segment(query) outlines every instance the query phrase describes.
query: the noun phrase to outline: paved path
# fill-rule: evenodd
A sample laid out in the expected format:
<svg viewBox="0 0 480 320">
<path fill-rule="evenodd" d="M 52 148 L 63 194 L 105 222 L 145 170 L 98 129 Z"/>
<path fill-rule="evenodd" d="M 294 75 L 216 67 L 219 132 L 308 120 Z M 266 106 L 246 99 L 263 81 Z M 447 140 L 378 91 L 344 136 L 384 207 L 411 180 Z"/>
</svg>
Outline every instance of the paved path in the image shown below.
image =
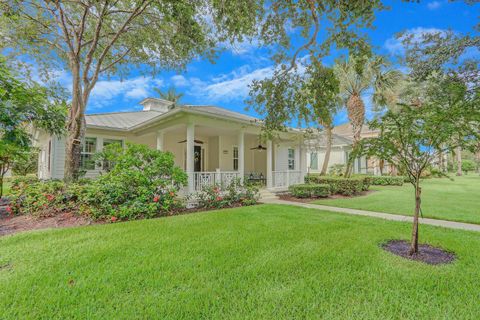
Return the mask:
<svg viewBox="0 0 480 320">
<path fill-rule="evenodd" d="M 385 219 L 387 220 L 407 222 L 412 223 L 412 217 L 408 216 L 393 214 L 361 210 L 328 206 L 315 204 L 295 202 L 276 199 L 269 199 L 261 202 L 272 204 L 280 204 L 297 206 L 301 207 L 342 213 L 356 215 L 366 216 Z M 480 225 L 450 221 L 425 218 L 420 218 L 419 220 L 421 224 L 433 225 L 447 228 L 474 231 L 480 232 Z"/>
</svg>

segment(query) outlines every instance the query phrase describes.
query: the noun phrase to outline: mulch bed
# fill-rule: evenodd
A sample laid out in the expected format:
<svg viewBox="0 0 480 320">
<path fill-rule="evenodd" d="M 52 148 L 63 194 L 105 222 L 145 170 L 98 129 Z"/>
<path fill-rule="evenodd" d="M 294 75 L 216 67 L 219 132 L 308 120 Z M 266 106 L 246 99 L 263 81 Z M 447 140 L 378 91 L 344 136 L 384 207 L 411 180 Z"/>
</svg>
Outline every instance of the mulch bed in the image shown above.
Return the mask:
<svg viewBox="0 0 480 320">
<path fill-rule="evenodd" d="M 17 216 L 0 216 L 0 236 L 12 234 L 24 231 L 41 229 L 52 228 L 59 228 L 88 225 L 102 223 L 100 222 L 95 222 L 85 217 L 69 212 L 64 212 L 51 217 L 39 218 L 27 215 Z"/>
<path fill-rule="evenodd" d="M 6 206 L 8 205 L 8 201 L 5 197 L 0 199 L 0 236 L 3 236 L 24 231 L 52 228 L 60 228 L 80 226 L 108 223 L 107 219 L 106 221 L 99 220 L 95 221 L 84 216 L 71 212 L 64 212 L 48 217 L 34 217 L 30 215 L 12 216 L 6 210 Z M 181 208 L 170 213 L 167 216 L 183 215 L 205 211 L 215 210 L 215 208 Z M 235 204 L 229 207 L 219 208 L 222 209 L 234 208 L 243 206 L 240 204 Z"/>
<path fill-rule="evenodd" d="M 282 193 L 276 195 L 282 200 L 304 203 L 308 203 L 317 200 L 339 199 L 348 199 L 363 196 L 376 192 L 376 190 L 369 190 L 367 191 L 362 191 L 362 192 L 352 196 L 347 196 L 338 194 L 332 195 L 328 197 L 322 198 L 297 198 L 293 196 L 289 193 Z"/>
<path fill-rule="evenodd" d="M 456 258 L 454 253 L 447 251 L 440 248 L 434 247 L 427 244 L 419 244 L 419 252 L 413 255 L 409 255 L 410 246 L 410 242 L 403 240 L 391 240 L 386 243 L 381 245 L 383 249 L 398 256 L 411 260 L 418 261 L 428 264 L 433 265 L 448 264 L 453 262 Z"/>
</svg>

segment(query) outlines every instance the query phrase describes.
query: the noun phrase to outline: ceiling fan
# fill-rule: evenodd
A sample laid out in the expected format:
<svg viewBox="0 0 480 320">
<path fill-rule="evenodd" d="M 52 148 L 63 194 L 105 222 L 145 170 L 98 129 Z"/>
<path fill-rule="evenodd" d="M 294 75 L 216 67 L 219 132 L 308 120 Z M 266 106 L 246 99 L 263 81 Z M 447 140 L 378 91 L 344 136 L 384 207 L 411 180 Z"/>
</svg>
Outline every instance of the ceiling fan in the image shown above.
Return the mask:
<svg viewBox="0 0 480 320">
<path fill-rule="evenodd" d="M 256 150 L 263 151 L 261 150 L 266 150 L 268 149 L 260 144 L 257 146 L 249 149 L 252 150 Z"/>
<path fill-rule="evenodd" d="M 199 144 L 203 144 L 204 142 L 203 141 L 194 139 L 194 143 Z M 184 143 L 188 140 L 181 140 L 183 141 L 179 141 L 178 143 Z"/>
</svg>

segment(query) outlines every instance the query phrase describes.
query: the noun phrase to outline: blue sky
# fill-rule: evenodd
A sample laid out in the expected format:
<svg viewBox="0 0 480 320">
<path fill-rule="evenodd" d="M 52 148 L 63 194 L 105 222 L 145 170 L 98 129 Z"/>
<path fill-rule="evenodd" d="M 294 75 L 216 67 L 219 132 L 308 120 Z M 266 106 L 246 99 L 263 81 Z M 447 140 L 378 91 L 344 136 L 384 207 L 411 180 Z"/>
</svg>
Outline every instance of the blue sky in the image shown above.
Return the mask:
<svg viewBox="0 0 480 320">
<path fill-rule="evenodd" d="M 102 79 L 98 82 L 89 102 L 87 113 L 112 112 L 117 111 L 142 110 L 138 102 L 144 98 L 157 96 L 153 88 L 167 89 L 171 86 L 175 86 L 178 91 L 185 94 L 182 102 L 186 104 L 210 104 L 245 113 L 255 115 L 253 110 L 246 111 L 244 101 L 248 95 L 248 86 L 252 80 L 264 78 L 272 73 L 272 64 L 266 51 L 249 43 L 241 43 L 221 54 L 214 64 L 204 60 L 197 60 L 189 64 L 184 72 L 162 72 L 153 78 L 143 76 L 134 72 L 122 81 L 116 78 Z M 391 10 L 379 12 L 374 23 L 376 29 L 367 31 L 377 53 L 388 55 L 402 54 L 402 45 L 393 37 L 396 33 L 407 30 L 415 34 L 448 29 L 461 33 L 471 32 L 472 28 L 478 21 L 480 10 L 480 4 L 471 6 L 467 5 L 462 1 L 450 2 L 446 0 L 424 1 L 420 3 L 406 3 L 399 1 L 386 1 L 387 5 L 391 6 Z M 335 119 L 336 124 L 342 123 L 347 120 L 345 112 L 340 112 Z M 329 64 L 337 57 L 333 55 L 325 58 L 325 63 Z M 371 116 L 371 111 L 366 114 Z"/>
</svg>

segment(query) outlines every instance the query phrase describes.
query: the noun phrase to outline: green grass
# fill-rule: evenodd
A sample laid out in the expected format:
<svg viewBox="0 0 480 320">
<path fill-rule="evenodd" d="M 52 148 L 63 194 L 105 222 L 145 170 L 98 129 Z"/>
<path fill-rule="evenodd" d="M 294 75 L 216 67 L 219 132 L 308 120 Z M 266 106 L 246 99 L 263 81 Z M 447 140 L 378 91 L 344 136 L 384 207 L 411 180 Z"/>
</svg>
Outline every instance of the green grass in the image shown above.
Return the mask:
<svg viewBox="0 0 480 320">
<path fill-rule="evenodd" d="M 98 319 L 174 319 L 302 319 L 306 318 L 345 319 L 417 319 L 480 318 L 480 233 L 421 226 L 421 240 L 456 252 L 458 260 L 451 265 L 431 266 L 403 259 L 379 249 L 379 244 L 389 239 L 408 238 L 411 224 L 338 214 L 287 206 L 263 205 L 152 220 L 57 230 L 30 232 L 0 239 L 0 265 L 8 265 L 0 269 L 0 314 L 2 319 L 64 319 L 71 318 Z"/>
<path fill-rule="evenodd" d="M 446 178 L 438 179 L 430 179 L 422 180 L 422 210 L 424 217 L 480 224 L 480 176 L 472 174 L 468 176 L 458 177 L 454 177 L 454 182 Z M 313 201 L 315 203 L 325 205 L 389 213 L 407 215 L 413 215 L 415 202 L 413 186 L 410 184 L 405 184 L 401 187 L 395 186 L 372 186 L 371 189 L 377 191 L 368 195 L 351 198 L 341 199 L 330 199 Z"/>
<path fill-rule="evenodd" d="M 4 196 L 8 196 L 10 191 L 11 185 L 12 184 L 8 181 L 6 181 L 5 183 L 4 181 L 3 188 L 3 194 Z"/>
</svg>

